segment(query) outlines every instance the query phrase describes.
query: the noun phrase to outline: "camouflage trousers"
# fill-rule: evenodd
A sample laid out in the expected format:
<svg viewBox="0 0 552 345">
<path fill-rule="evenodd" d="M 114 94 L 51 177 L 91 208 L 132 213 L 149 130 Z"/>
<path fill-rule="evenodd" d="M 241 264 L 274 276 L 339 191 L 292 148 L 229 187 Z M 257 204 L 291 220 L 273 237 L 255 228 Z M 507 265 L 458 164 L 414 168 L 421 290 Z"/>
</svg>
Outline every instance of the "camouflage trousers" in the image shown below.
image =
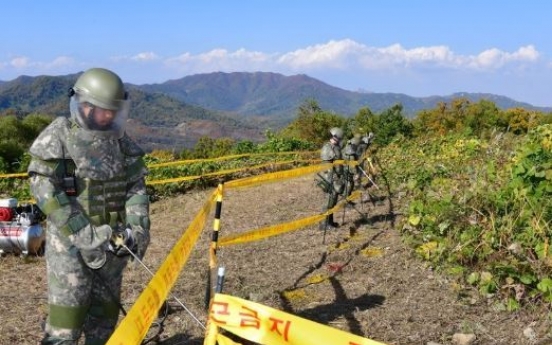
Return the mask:
<svg viewBox="0 0 552 345">
<path fill-rule="evenodd" d="M 76 345 L 83 333 L 86 345 L 96 345 L 105 344 L 113 332 L 118 320 L 123 270 L 127 266 L 128 257 L 122 258 L 107 252 L 107 264 L 94 271 L 84 264 L 77 249 L 68 243 L 68 239 L 49 225 L 47 233 L 45 258 L 47 263 L 49 311 L 45 327 L 46 334 L 41 344 L 51 344 Z"/>
</svg>

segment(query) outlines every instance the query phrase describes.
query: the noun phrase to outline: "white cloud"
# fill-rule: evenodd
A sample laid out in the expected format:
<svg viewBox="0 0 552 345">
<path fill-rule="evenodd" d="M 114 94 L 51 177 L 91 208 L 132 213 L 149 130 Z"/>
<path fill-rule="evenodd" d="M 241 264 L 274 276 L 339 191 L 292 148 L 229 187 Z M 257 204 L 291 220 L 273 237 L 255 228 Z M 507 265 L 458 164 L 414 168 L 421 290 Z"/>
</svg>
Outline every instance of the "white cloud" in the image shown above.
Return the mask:
<svg viewBox="0 0 552 345">
<path fill-rule="evenodd" d="M 273 59 L 272 55 L 253 51 L 248 51 L 244 49 L 240 49 L 234 52 L 230 52 L 224 49 L 215 49 L 208 52 L 196 55 L 185 53 L 179 56 L 165 60 L 165 65 L 170 68 L 175 68 L 181 71 L 188 71 L 191 73 L 202 73 L 216 71 L 252 71 L 261 69 L 266 71 L 266 68 L 273 65 Z"/>
<path fill-rule="evenodd" d="M 29 58 L 22 56 L 18 57 L 16 57 L 10 60 L 10 65 L 16 68 L 20 69 L 29 66 L 30 62 Z"/>
<path fill-rule="evenodd" d="M 279 65 L 286 65 L 294 69 L 319 67 L 330 68 L 346 68 L 351 57 L 358 56 L 366 47 L 349 39 L 339 41 L 331 41 L 326 44 L 319 44 L 284 54 L 278 58 Z"/>
<path fill-rule="evenodd" d="M 7 69 L 11 66 L 18 73 L 25 73 L 33 75 L 40 74 L 46 74 L 50 73 L 57 74 L 61 70 L 70 73 L 72 68 L 75 68 L 77 64 L 73 58 L 68 56 L 59 56 L 50 61 L 34 61 L 25 56 L 19 56 L 13 58 L 6 63 L 0 63 L 0 65 Z"/>
<path fill-rule="evenodd" d="M 56 68 L 58 68 L 75 65 L 75 61 L 74 58 L 67 56 L 61 56 L 54 59 L 54 60 L 50 62 L 45 64 L 44 66 L 49 69 Z"/>
<path fill-rule="evenodd" d="M 375 47 L 362 44 L 350 39 L 342 39 L 314 45 L 284 53 L 269 53 L 247 50 L 242 48 L 232 52 L 225 49 L 216 49 L 195 55 L 187 52 L 175 57 L 164 58 L 152 51 L 141 52 L 134 55 L 111 57 L 106 65 L 125 63 L 124 69 L 131 69 L 133 63 L 149 63 L 152 69 L 156 69 L 156 64 L 162 63 L 158 67 L 174 74 L 183 74 L 206 73 L 216 71 L 272 71 L 286 74 L 293 73 L 312 73 L 318 71 L 329 71 L 354 73 L 391 72 L 412 72 L 431 69 L 438 71 L 444 71 L 448 69 L 452 71 L 473 71 L 482 73 L 503 68 L 527 67 L 541 60 L 541 55 L 533 45 L 522 46 L 513 52 L 507 52 L 493 47 L 473 55 L 457 54 L 445 45 L 415 47 L 408 49 L 397 43 L 384 47 Z M 91 62 L 79 62 L 69 56 L 60 56 L 48 62 L 36 62 L 24 56 L 19 56 L 7 61 L 0 61 L 3 71 L 14 69 L 13 73 L 25 72 L 34 70 L 34 74 L 67 71 L 71 72 L 70 68 L 84 68 Z M 96 61 L 95 65 L 103 64 Z M 136 69 L 142 68 L 137 64 Z"/>
<path fill-rule="evenodd" d="M 521 47 L 516 51 L 512 53 L 507 53 L 495 48 L 486 50 L 476 56 L 470 57 L 469 67 L 480 69 L 495 69 L 500 68 L 510 63 L 515 63 L 534 62 L 538 60 L 540 55 L 533 45 L 528 45 L 530 46 Z"/>
<path fill-rule="evenodd" d="M 136 61 L 151 61 L 158 60 L 160 57 L 156 54 L 153 52 L 141 52 L 143 53 L 139 53 L 131 57 L 130 59 Z"/>
<path fill-rule="evenodd" d="M 331 68 L 356 70 L 360 69 L 373 70 L 392 70 L 408 68 L 415 68 L 419 66 L 426 68 L 430 67 L 439 68 L 491 70 L 503 67 L 508 64 L 528 62 L 536 62 L 540 56 L 539 52 L 531 45 L 523 47 L 512 53 L 505 52 L 493 47 L 476 55 L 457 55 L 449 47 L 441 45 L 437 46 L 419 47 L 407 49 L 399 44 L 395 44 L 385 47 L 371 47 L 346 39 L 313 46 L 287 53 L 281 56 L 278 61 L 282 65 L 286 65 L 292 69 L 300 69 Z"/>
</svg>

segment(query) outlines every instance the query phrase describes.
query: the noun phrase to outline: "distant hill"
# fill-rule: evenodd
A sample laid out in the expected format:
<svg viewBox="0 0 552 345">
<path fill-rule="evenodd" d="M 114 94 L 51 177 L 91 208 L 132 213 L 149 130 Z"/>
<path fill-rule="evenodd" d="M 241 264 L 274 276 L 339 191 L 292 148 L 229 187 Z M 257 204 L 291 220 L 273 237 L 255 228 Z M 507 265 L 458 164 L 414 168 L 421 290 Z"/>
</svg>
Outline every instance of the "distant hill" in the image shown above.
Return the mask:
<svg viewBox="0 0 552 345">
<path fill-rule="evenodd" d="M 464 97 L 474 102 L 484 98 L 492 101 L 501 109 L 519 107 L 544 111 L 552 111 L 552 108 L 540 108 L 502 96 L 482 93 L 457 93 L 449 96 L 415 97 L 397 93 L 367 93 L 348 91 L 332 86 L 306 75 L 287 76 L 268 72 L 257 72 L 253 73 L 239 72 L 229 73 L 218 72 L 205 74 L 197 74 L 159 84 L 149 84 L 137 86 L 141 90 L 166 94 L 187 103 L 236 114 L 242 117 L 261 117 L 268 118 L 277 123 L 286 123 L 295 117 L 297 108 L 306 99 L 315 99 L 323 109 L 347 116 L 355 115 L 359 109 L 365 107 L 376 113 L 383 111 L 398 103 L 402 103 L 405 115 L 412 117 L 421 110 L 433 108 L 440 102 L 450 102 L 453 98 Z"/>
<path fill-rule="evenodd" d="M 440 102 L 449 102 L 455 98 L 463 97 L 475 102 L 486 98 L 502 109 L 518 107 L 552 113 L 552 108 L 537 107 L 499 95 L 479 93 L 457 93 L 446 96 L 436 96 L 419 98 L 397 93 L 367 93 L 348 91 L 332 86 L 306 75 L 285 76 L 277 73 L 263 72 L 249 73 L 243 72 L 227 73 L 218 72 L 205 74 L 198 74 L 158 84 L 133 85 L 127 84 L 133 104 L 127 130 L 148 150 L 157 148 L 179 150 L 185 147 L 192 147 L 200 137 L 205 136 L 216 138 L 227 137 L 239 140 L 246 139 L 257 141 L 264 139 L 263 131 L 267 128 L 277 129 L 286 125 L 296 117 L 298 107 L 307 99 L 315 99 L 322 109 L 346 116 L 352 116 L 365 106 L 374 113 L 378 113 L 398 103 L 402 104 L 406 116 L 413 117 L 421 110 L 434 108 Z M 74 83 L 79 74 L 63 76 L 21 76 L 11 81 L 0 81 L 0 113 L 7 109 L 18 114 L 41 113 L 68 117 L 67 91 Z"/>
</svg>

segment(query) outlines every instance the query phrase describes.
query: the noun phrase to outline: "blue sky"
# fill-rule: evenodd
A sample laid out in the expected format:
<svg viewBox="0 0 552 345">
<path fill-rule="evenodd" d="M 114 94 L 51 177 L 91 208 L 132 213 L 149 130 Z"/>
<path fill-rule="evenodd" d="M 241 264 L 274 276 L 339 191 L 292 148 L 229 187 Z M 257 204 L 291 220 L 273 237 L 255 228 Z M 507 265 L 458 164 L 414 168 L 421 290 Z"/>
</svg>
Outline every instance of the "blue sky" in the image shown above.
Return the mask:
<svg viewBox="0 0 552 345">
<path fill-rule="evenodd" d="M 305 74 L 334 86 L 354 91 L 403 93 L 412 96 L 448 95 L 457 92 L 479 92 L 499 94 L 539 106 L 552 106 L 552 1 L 472 0 L 245 0 L 153 0 L 119 1 L 115 0 L 75 1 L 16 0 L 3 2 L 0 18 L 0 80 L 9 81 L 21 75 L 65 75 L 98 66 L 114 69 L 125 81 L 137 84 L 158 83 L 200 73 L 221 72 L 274 72 L 286 75 Z"/>
</svg>

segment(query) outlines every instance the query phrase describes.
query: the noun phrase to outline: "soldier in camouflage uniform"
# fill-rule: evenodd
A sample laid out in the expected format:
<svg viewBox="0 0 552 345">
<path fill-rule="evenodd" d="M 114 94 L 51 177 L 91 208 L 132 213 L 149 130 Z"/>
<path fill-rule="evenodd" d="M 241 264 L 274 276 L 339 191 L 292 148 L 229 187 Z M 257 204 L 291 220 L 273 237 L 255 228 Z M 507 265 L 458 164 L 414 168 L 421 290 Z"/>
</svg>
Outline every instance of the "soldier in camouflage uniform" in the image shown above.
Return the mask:
<svg viewBox="0 0 552 345">
<path fill-rule="evenodd" d="M 116 247 L 111 240 L 118 234 L 130 250 L 141 259 L 145 254 L 150 238 L 149 201 L 146 191 L 145 178 L 147 171 L 143 159 L 144 152 L 125 132 L 124 127 L 129 109 L 129 101 L 121 79 L 110 70 L 94 68 L 83 73 L 70 91 L 70 118 L 58 117 L 41 133 L 30 148 L 32 160 L 28 169 L 32 192 L 40 208 L 47 216 L 47 232 L 45 257 L 47 263 L 49 312 L 45 327 L 45 335 L 41 344 L 77 344 L 83 332 L 86 345 L 106 344 L 118 321 L 123 271 L 131 257 L 123 246 Z"/>
<path fill-rule="evenodd" d="M 371 131 L 369 134 L 362 137 L 358 136 L 359 142 L 358 146 L 357 147 L 357 154 L 359 159 L 362 159 L 367 149 L 373 141 L 374 135 Z M 357 138 L 356 134 L 354 138 Z"/>
<path fill-rule="evenodd" d="M 358 138 L 357 152 L 356 153 L 358 161 L 359 159 L 359 164 L 357 168 L 357 174 L 355 177 L 356 180 L 360 180 L 367 170 L 366 165 L 366 159 L 365 155 L 368 148 L 371 144 L 375 135 L 371 131 L 369 134 L 362 137 L 355 135 L 355 138 Z"/>
<path fill-rule="evenodd" d="M 344 190 L 343 175 L 343 168 L 342 164 L 337 166 L 334 166 L 324 174 L 324 178 L 328 181 L 330 187 L 328 190 L 328 200 L 323 209 L 323 213 L 334 207 L 337 203 L 339 194 L 342 194 Z M 336 160 L 341 160 L 342 158 L 340 143 L 343 137 L 343 129 L 336 127 L 330 129 L 331 138 L 323 146 L 321 150 L 321 160 L 325 163 L 332 163 Z M 329 227 L 336 228 L 340 225 L 335 222 L 333 214 L 329 214 L 319 226 L 320 230 L 325 230 Z"/>
<path fill-rule="evenodd" d="M 344 165 L 344 176 L 345 182 L 346 196 L 349 196 L 352 192 L 355 186 L 355 180 L 358 181 L 359 179 L 358 166 Z M 360 136 L 355 136 L 348 141 L 342 151 L 344 161 L 358 161 L 358 154 L 357 150 L 360 142 Z"/>
</svg>

